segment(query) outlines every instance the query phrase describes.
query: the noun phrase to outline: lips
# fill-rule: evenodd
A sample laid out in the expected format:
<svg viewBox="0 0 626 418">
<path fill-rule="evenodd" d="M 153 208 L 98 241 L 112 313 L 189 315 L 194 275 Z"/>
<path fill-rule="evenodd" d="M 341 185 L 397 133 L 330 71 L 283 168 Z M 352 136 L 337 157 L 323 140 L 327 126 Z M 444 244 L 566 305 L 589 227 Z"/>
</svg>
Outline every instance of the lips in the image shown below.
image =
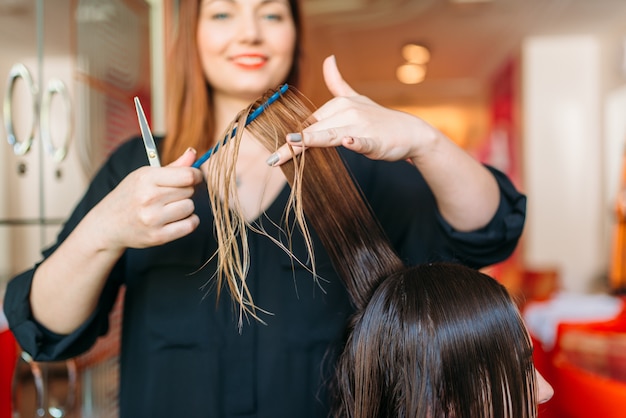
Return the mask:
<svg viewBox="0 0 626 418">
<path fill-rule="evenodd" d="M 258 69 L 262 67 L 267 63 L 268 59 L 265 55 L 259 54 L 242 54 L 231 57 L 231 62 L 237 66 L 244 69 Z"/>
</svg>

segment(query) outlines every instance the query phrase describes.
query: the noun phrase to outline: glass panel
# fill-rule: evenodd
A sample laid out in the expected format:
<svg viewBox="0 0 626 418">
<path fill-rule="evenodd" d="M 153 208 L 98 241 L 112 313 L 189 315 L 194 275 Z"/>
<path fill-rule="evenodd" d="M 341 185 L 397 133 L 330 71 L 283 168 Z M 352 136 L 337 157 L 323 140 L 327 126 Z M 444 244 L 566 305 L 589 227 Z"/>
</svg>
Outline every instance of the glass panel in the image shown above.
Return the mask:
<svg viewBox="0 0 626 418">
<path fill-rule="evenodd" d="M 133 98 L 138 95 L 150 118 L 151 86 L 149 27 L 150 9 L 145 0 L 56 0 L 52 3 L 41 0 L 21 0 L 16 2 L 0 2 L 0 101 L 8 95 L 9 110 L 0 114 L 0 308 L 8 279 L 39 261 L 41 249 L 54 241 L 60 227 L 85 189 L 88 180 L 112 150 L 125 140 L 139 133 Z M 36 362 L 21 356 L 15 365 L 13 398 L 14 417 L 31 416 L 63 416 L 118 417 L 119 344 L 122 294 L 111 316 L 110 331 L 88 353 L 66 362 Z M 6 321 L 0 316 L 0 335 L 6 335 Z M 19 145 L 32 134 L 30 147 Z M 6 396 L 0 396 L 2 406 L 7 407 Z M 16 67 L 18 75 L 7 81 Z M 14 153 L 16 142 L 22 152 Z M 0 415 L 8 411 L 0 409 Z"/>
<path fill-rule="evenodd" d="M 38 174 L 39 152 L 36 141 L 24 155 L 17 155 L 13 152 L 14 146 L 8 143 L 9 134 L 7 126 L 14 131 L 16 142 L 26 142 L 30 133 L 37 130 L 37 101 L 39 58 L 37 43 L 37 27 L 36 0 L 0 3 L 0 70 L 0 97 L 2 109 L 0 115 L 0 211 L 0 295 L 3 295 L 7 280 L 18 272 L 20 268 L 35 260 L 25 259 L 24 253 L 16 248 L 25 245 L 24 240 L 16 241 L 21 232 L 9 226 L 8 219 L 21 221 L 39 218 L 39 178 Z M 11 73 L 19 63 L 23 71 L 20 75 L 15 75 L 10 79 Z M 34 233 L 34 242 L 27 244 L 39 249 L 39 235 Z"/>
<path fill-rule="evenodd" d="M 49 221 L 55 220 L 58 224 L 68 216 L 82 194 L 87 184 L 87 178 L 81 169 L 76 149 L 79 138 L 75 135 L 77 93 L 74 74 L 75 70 L 75 34 L 76 32 L 75 0 L 55 0 L 53 3 L 43 1 L 43 17 L 41 46 L 43 57 L 40 78 L 41 91 L 40 96 L 40 136 L 43 153 L 41 174 L 44 194 L 43 217 Z M 44 246 L 48 245 L 51 241 L 45 241 Z"/>
<path fill-rule="evenodd" d="M 134 1 L 112 0 L 105 2 L 98 0 L 82 0 L 78 2 L 77 17 L 77 79 L 81 85 L 80 103 L 78 108 L 84 115 L 78 119 L 99 120 L 98 125 L 80 126 L 78 137 L 85 139 L 79 143 L 82 166 L 87 173 L 93 173 L 100 165 L 106 156 L 123 141 L 138 133 L 138 128 L 133 98 L 138 95 L 149 119 L 150 116 L 150 58 L 149 7 L 145 1 Z"/>
</svg>

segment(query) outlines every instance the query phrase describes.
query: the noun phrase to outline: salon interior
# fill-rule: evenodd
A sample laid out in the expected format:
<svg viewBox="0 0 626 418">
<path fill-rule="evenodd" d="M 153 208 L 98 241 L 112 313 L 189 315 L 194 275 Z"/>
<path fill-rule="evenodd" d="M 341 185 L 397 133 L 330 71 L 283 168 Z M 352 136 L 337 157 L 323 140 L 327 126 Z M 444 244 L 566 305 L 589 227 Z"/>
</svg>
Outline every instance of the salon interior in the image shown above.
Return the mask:
<svg viewBox="0 0 626 418">
<path fill-rule="evenodd" d="M 318 106 L 331 98 L 322 81 L 321 60 L 333 53 L 345 78 L 355 90 L 383 105 L 416 114 L 443 131 L 475 157 L 504 171 L 528 197 L 526 226 L 519 247 L 507 261 L 485 268 L 516 296 L 534 342 L 535 365 L 554 387 L 554 399 L 538 408 L 540 418 L 625 417 L 626 401 L 626 1 L 618 0 L 304 0 L 305 58 L 302 91 Z M 164 132 L 164 46 L 170 37 L 177 0 L 0 0 L 0 95 L 3 99 L 0 132 L 0 297 L 11 277 L 40 260 L 40 250 L 50 243 L 98 167 L 116 146 L 139 131 L 133 98 L 139 97 L 155 134 Z M 0 418 L 41 416 L 116 417 L 120 306 L 112 314 L 110 331 L 88 353 L 64 362 L 44 363 L 34 362 L 13 340 L 4 316 L 0 314 Z"/>
</svg>

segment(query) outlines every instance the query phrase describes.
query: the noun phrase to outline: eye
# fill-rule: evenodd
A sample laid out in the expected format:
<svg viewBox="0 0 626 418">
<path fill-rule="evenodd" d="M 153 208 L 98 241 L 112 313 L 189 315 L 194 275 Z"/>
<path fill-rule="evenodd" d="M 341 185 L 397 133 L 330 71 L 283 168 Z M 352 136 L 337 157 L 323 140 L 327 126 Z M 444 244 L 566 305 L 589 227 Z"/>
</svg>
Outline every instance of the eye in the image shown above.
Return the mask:
<svg viewBox="0 0 626 418">
<path fill-rule="evenodd" d="M 284 21 L 288 19 L 290 15 L 290 11 L 289 7 L 286 3 L 271 1 L 262 5 L 258 11 L 259 16 L 263 19 L 267 21 L 280 22 Z"/>
<path fill-rule="evenodd" d="M 236 10 L 230 1 L 226 1 L 216 0 L 211 0 L 203 2 L 203 6 L 201 9 L 201 17 L 207 20 L 217 21 L 221 21 L 231 19 L 235 16 Z"/>
<path fill-rule="evenodd" d="M 263 14 L 263 18 L 269 21 L 275 21 L 280 22 L 284 20 L 284 16 L 282 14 L 274 13 L 268 13 L 264 15 Z"/>
<path fill-rule="evenodd" d="M 211 14 L 211 18 L 213 20 L 224 20 L 228 19 L 231 15 L 229 13 L 225 12 L 219 12 Z"/>
</svg>

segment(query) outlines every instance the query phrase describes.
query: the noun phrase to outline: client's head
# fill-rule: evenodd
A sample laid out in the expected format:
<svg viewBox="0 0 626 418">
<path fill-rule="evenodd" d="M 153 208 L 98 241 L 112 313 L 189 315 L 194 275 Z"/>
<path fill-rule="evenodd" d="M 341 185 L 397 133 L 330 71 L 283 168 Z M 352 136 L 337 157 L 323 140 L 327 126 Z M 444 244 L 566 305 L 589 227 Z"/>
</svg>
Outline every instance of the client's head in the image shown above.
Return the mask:
<svg viewBox="0 0 626 418">
<path fill-rule="evenodd" d="M 506 289 L 492 278 L 474 269 L 451 263 L 433 263 L 408 268 L 393 274 L 379 285 L 366 307 L 355 316 L 351 332 L 338 366 L 339 407 L 336 416 L 363 417 L 473 417 L 536 417 L 536 402 L 551 398 L 552 389 L 534 369 L 532 358 L 532 344 L 518 310 Z"/>
</svg>

